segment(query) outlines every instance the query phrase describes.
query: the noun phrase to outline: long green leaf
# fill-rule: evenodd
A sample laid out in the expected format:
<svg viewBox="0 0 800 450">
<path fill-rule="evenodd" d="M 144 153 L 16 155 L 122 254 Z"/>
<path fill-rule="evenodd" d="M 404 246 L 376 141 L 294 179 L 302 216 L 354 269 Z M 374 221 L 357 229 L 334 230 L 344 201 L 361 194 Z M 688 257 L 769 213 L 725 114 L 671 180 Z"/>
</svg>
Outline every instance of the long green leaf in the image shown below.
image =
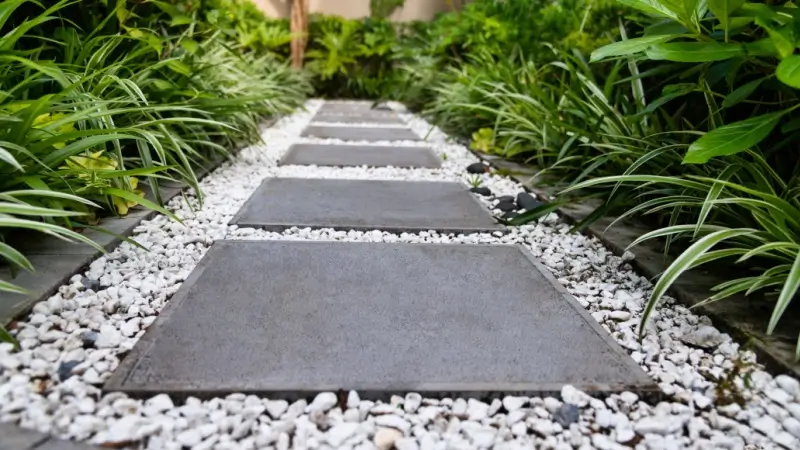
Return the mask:
<svg viewBox="0 0 800 450">
<path fill-rule="evenodd" d="M 639 338 L 643 339 L 645 331 L 645 325 L 657 304 L 661 298 L 683 272 L 693 265 L 694 261 L 716 245 L 730 238 L 751 234 L 757 230 L 750 229 L 726 229 L 714 232 L 700 239 L 679 255 L 667 269 L 663 273 L 654 287 L 653 291 L 645 307 L 639 329 Z"/>
<path fill-rule="evenodd" d="M 788 276 L 781 291 L 769 323 L 767 333 L 772 334 L 784 312 L 800 287 L 800 252 L 798 252 Z"/>
<path fill-rule="evenodd" d="M 744 55 L 743 47 L 739 44 L 712 42 L 696 42 L 664 43 L 651 46 L 646 53 L 648 57 L 653 60 L 665 60 L 677 62 L 685 62 L 690 63 L 720 61 Z"/>
<path fill-rule="evenodd" d="M 596 50 L 591 53 L 590 62 L 600 61 L 607 58 L 632 55 L 645 51 L 654 44 L 663 43 L 682 36 L 678 34 L 669 34 L 667 35 L 661 35 L 645 36 L 637 38 L 628 39 L 606 45 Z"/>
<path fill-rule="evenodd" d="M 788 110 L 764 114 L 717 128 L 707 133 L 691 145 L 684 159 L 683 163 L 702 164 L 714 157 L 736 154 L 755 146 L 769 135 L 778 123 L 782 116 L 786 114 Z"/>
</svg>

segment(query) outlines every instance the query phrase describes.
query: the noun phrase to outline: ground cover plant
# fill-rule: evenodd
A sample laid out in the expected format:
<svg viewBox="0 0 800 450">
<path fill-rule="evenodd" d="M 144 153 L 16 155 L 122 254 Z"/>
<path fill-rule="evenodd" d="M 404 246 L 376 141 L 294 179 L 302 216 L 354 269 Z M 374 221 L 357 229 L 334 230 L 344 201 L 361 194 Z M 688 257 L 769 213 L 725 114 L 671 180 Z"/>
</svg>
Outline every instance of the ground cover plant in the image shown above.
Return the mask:
<svg viewBox="0 0 800 450">
<path fill-rule="evenodd" d="M 606 213 L 622 213 L 621 218 L 641 216 L 657 230 L 640 237 L 634 244 L 658 237 L 677 258 L 659 278 L 647 308 L 647 319 L 670 285 L 686 270 L 719 262 L 743 267 L 747 272 L 716 287 L 706 302 L 718 301 L 736 294 L 766 295 L 775 302 L 767 333 L 773 333 L 800 287 L 798 156 L 792 149 L 797 137 L 797 42 L 798 9 L 790 4 L 771 5 L 741 2 L 690 2 L 679 5 L 664 1 L 620 0 L 625 10 L 606 9 L 617 23 L 608 43 L 594 41 L 582 48 L 569 39 L 553 39 L 537 51 L 519 49 L 519 58 L 500 58 L 509 51 L 484 46 L 472 52 L 432 88 L 434 98 L 423 106 L 438 123 L 465 136 L 472 136 L 472 147 L 536 165 L 541 171 L 539 181 L 563 186 L 561 199 L 600 198 L 602 205 L 581 227 Z M 538 211 L 518 217 L 514 224 L 536 219 Z M 513 2 L 486 2 L 502 8 Z"/>
<path fill-rule="evenodd" d="M 9 0 L 0 5 L 0 187 L 0 260 L 13 269 L 34 270 L 29 261 L 14 247 L 13 234 L 23 228 L 96 245 L 74 230 L 95 225 L 103 215 L 124 215 L 137 204 L 172 216 L 162 206 L 157 181 L 164 179 L 184 181 L 198 191 L 195 169 L 214 155 L 224 156 L 239 145 L 258 139 L 262 118 L 289 112 L 301 104 L 308 89 L 304 74 L 291 71 L 271 49 L 275 39 L 285 41 L 285 33 L 278 39 L 246 17 L 228 16 L 237 2 L 210 2 L 206 4 L 179 2 L 83 2 L 64 0 L 48 4 L 24 0 Z M 1 290 L 21 293 L 21 289 L 4 281 Z M 144 185 L 153 193 L 152 201 L 144 198 Z M 4 330 L 1 337 L 10 338 Z"/>
</svg>

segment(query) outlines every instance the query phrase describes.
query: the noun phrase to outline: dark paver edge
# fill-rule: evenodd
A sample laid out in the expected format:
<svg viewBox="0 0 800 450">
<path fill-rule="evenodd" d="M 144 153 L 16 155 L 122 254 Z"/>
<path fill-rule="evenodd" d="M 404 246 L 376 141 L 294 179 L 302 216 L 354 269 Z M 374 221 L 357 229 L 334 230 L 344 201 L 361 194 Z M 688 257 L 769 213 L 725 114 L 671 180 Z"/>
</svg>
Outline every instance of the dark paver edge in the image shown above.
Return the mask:
<svg viewBox="0 0 800 450">
<path fill-rule="evenodd" d="M 760 363 L 773 373 L 785 373 L 800 379 L 800 364 L 794 360 L 794 350 L 779 350 L 780 341 L 768 335 L 761 329 L 754 329 L 715 310 L 711 307 L 701 306 L 696 309 L 697 313 L 708 316 L 717 327 L 736 338 L 740 343 L 749 342 Z M 607 230 L 594 224 L 584 229 L 582 233 L 597 238 L 617 256 L 621 256 L 632 241 L 624 237 L 626 233 L 618 231 L 623 230 L 631 231 L 635 228 L 619 222 L 611 229 Z M 693 306 L 709 296 L 709 292 L 704 289 L 692 289 L 677 283 L 668 289 L 669 294 L 686 306 Z M 651 261 L 645 261 L 637 257 L 629 262 L 637 272 L 650 279 L 658 277 L 663 270 L 662 266 Z M 561 208 L 556 211 L 564 220 L 571 224 L 579 223 L 585 216 L 580 214 L 577 207 Z M 551 194 L 542 189 L 532 188 L 515 175 L 504 175 L 520 184 L 525 191 L 535 194 L 541 198 L 549 199 Z M 472 154 L 491 167 L 501 167 L 496 162 L 469 147 L 469 143 L 463 139 L 455 139 Z M 648 252 L 661 253 L 650 241 L 640 244 L 636 247 Z"/>
<path fill-rule="evenodd" d="M 156 330 L 164 326 L 170 317 L 187 299 L 191 289 L 204 272 L 211 258 L 223 246 L 265 242 L 261 240 L 217 240 L 201 259 L 190 275 L 161 311 L 159 317 L 140 338 L 137 343 L 121 362 L 102 388 L 105 393 L 120 391 L 137 398 L 145 398 L 166 392 L 178 401 L 184 400 L 188 397 L 207 398 L 221 397 L 235 391 L 251 395 L 274 395 L 278 390 L 282 399 L 293 400 L 312 397 L 322 391 L 337 391 L 339 386 L 321 386 L 313 388 L 305 385 L 289 386 L 284 385 L 258 390 L 243 390 L 239 387 L 221 387 L 217 390 L 194 390 L 183 382 L 173 387 L 161 385 L 156 389 L 141 388 L 133 389 L 124 386 L 138 364 L 156 343 Z M 615 355 L 618 362 L 626 366 L 634 373 L 641 374 L 640 384 L 598 384 L 576 385 L 575 387 L 588 393 L 601 396 L 628 391 L 638 392 L 643 397 L 657 401 L 662 397 L 661 391 L 652 379 L 564 288 L 546 267 L 539 263 L 530 251 L 521 244 L 500 244 L 499 246 L 516 248 L 545 278 L 600 338 Z M 358 389 L 362 398 L 388 401 L 391 395 L 401 392 L 415 392 L 428 396 L 440 397 L 465 396 L 478 398 L 501 397 L 505 395 L 542 396 L 560 397 L 562 383 L 545 383 L 533 385 L 526 383 L 505 383 L 501 384 L 473 383 L 468 384 L 450 383 L 425 383 L 411 385 L 384 387 L 377 386 Z M 481 247 L 485 244 L 390 243 L 395 246 L 454 246 Z M 316 245 L 321 241 L 292 241 L 298 245 Z M 347 245 L 375 245 L 371 242 L 348 242 Z"/>
</svg>

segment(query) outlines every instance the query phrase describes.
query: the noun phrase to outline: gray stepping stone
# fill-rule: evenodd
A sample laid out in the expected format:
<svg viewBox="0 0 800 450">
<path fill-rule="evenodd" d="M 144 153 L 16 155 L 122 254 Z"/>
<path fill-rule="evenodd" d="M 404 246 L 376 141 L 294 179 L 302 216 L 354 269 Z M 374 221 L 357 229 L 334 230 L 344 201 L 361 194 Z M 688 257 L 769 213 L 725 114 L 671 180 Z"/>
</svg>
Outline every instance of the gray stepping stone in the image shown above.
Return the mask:
<svg viewBox="0 0 800 450">
<path fill-rule="evenodd" d="M 372 111 L 391 112 L 383 109 L 372 109 L 373 102 L 369 101 L 364 102 L 359 102 L 355 103 L 351 102 L 325 102 L 318 110 L 318 112 L 325 113 L 368 113 Z"/>
<path fill-rule="evenodd" d="M 513 393 L 528 395 L 552 394 L 567 384 L 592 393 L 631 390 L 647 393 L 658 391 L 654 383 L 523 247 L 504 245 L 414 244 L 262 241 L 217 241 L 105 385 L 106 391 L 122 391 L 140 398 L 163 392 L 178 396 L 212 397 L 237 392 L 285 398 L 307 397 L 322 391 L 357 389 L 363 398 L 386 399 L 392 394 L 413 391 L 432 396 L 480 396 Z"/>
<path fill-rule="evenodd" d="M 420 182 L 375 180 L 310 179 L 300 178 L 272 178 L 265 180 L 230 223 L 243 227 L 252 227 L 278 231 L 293 227 L 329 228 L 351 230 L 371 230 L 378 229 L 395 232 L 413 232 L 436 230 L 462 233 L 471 232 L 490 232 L 504 229 L 462 184 L 454 182 Z"/>
<path fill-rule="evenodd" d="M 371 112 L 372 113 L 356 114 L 331 114 L 319 113 L 312 118 L 312 122 L 349 123 L 357 124 L 358 123 L 380 124 L 391 125 L 402 125 L 405 123 L 400 117 L 393 113 L 389 113 Z"/>
<path fill-rule="evenodd" d="M 410 129 L 402 128 L 356 127 L 334 126 L 318 126 L 310 125 L 302 133 L 302 137 L 309 137 L 337 139 L 348 141 L 417 141 L 421 138 Z"/>
<path fill-rule="evenodd" d="M 279 165 L 307 165 L 351 167 L 356 166 L 383 167 L 387 166 L 402 167 L 441 168 L 441 160 L 427 147 L 405 147 L 383 146 L 349 145 L 293 144 Z"/>
</svg>

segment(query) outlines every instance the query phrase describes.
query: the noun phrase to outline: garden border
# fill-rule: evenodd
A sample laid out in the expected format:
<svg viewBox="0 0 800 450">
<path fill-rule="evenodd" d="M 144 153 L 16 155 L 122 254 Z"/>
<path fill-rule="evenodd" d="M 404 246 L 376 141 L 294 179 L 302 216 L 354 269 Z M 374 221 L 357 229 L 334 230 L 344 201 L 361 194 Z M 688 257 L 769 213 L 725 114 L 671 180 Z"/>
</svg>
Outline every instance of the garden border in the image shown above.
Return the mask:
<svg viewBox="0 0 800 450">
<path fill-rule="evenodd" d="M 10 277 L 9 267 L 0 267 L 0 280 L 12 282 L 16 285 L 28 290 L 31 295 L 23 296 L 14 293 L 0 292 L 0 324 L 7 324 L 29 312 L 35 304 L 46 299 L 52 295 L 73 276 L 81 272 L 104 253 L 86 245 L 70 243 L 53 236 L 47 236 L 28 245 L 16 246 L 30 261 L 37 270 L 32 273 L 23 271 L 15 278 Z M 101 245 L 108 252 L 117 247 L 142 221 L 150 219 L 159 213 L 154 210 L 149 210 L 137 205 L 125 217 L 110 217 L 102 219 L 101 226 L 104 230 L 111 231 L 113 235 L 92 229 L 84 231 L 83 234 Z M 228 155 L 212 158 L 206 165 L 200 166 L 195 175 L 199 182 L 246 146 L 239 146 Z M 166 182 L 158 184 L 163 204 L 192 187 L 185 183 Z M 266 119 L 261 125 L 262 130 L 271 127 L 278 119 Z M 153 192 L 144 185 L 145 198 L 154 201 Z"/>
<path fill-rule="evenodd" d="M 796 339 L 790 335 L 782 336 L 777 332 L 771 336 L 765 334 L 767 320 L 753 320 L 752 301 L 740 295 L 721 301 L 699 307 L 697 312 L 710 318 L 717 327 L 730 334 L 744 346 L 746 342 L 757 355 L 758 361 L 774 374 L 785 374 L 800 379 L 800 363 L 794 360 Z M 652 230 L 631 223 L 619 222 L 610 229 L 606 230 L 616 217 L 604 216 L 581 232 L 598 239 L 616 255 L 621 257 L 630 243 L 643 234 Z M 708 297 L 708 290 L 722 280 L 714 274 L 705 274 L 696 271 L 684 273 L 670 288 L 668 293 L 686 306 L 691 307 Z M 629 262 L 637 272 L 653 280 L 666 268 L 662 252 L 651 241 L 637 245 L 633 252 L 636 257 Z M 494 168 L 512 171 L 521 169 L 534 175 L 537 171 L 514 162 L 472 150 L 467 139 L 454 138 L 483 162 Z M 555 212 L 570 224 L 578 223 L 591 213 L 594 208 L 584 203 L 564 205 Z M 549 198 L 552 194 L 543 189 L 532 188 L 523 180 L 512 174 L 503 174 L 521 185 L 525 190 L 540 197 Z M 788 315 L 784 315 L 784 323 L 789 320 Z"/>
<path fill-rule="evenodd" d="M 35 304 L 46 299 L 52 295 L 73 276 L 81 272 L 93 261 L 104 254 L 84 244 L 71 244 L 52 236 L 47 236 L 34 244 L 32 253 L 25 255 L 35 267 L 45 267 L 44 270 L 31 273 L 25 272 L 13 280 L 15 284 L 29 290 L 31 294 L 23 297 L 15 293 L 0 292 L 0 323 L 7 324 L 29 312 Z M 0 434 L 4 440 L 0 450 L 98 450 L 99 447 L 80 442 L 60 440 L 44 433 L 24 428 L 12 423 L 0 423 Z M 111 251 L 123 241 L 122 237 L 128 237 L 141 222 L 155 216 L 159 212 L 136 206 L 126 217 L 110 217 L 102 220 L 102 228 L 113 232 L 114 235 L 93 230 L 87 230 L 85 234 L 99 244 L 107 251 Z M 199 167 L 195 175 L 199 182 L 241 150 L 244 146 L 237 148 L 228 155 L 214 158 L 206 165 Z M 192 187 L 189 184 L 182 183 L 164 183 L 159 186 L 163 204 Z M 0 268 L 0 279 L 11 281 L 8 268 Z M 268 119 L 262 125 L 262 130 L 271 127 L 278 119 Z M 146 198 L 154 200 L 152 192 L 145 187 Z"/>
</svg>

